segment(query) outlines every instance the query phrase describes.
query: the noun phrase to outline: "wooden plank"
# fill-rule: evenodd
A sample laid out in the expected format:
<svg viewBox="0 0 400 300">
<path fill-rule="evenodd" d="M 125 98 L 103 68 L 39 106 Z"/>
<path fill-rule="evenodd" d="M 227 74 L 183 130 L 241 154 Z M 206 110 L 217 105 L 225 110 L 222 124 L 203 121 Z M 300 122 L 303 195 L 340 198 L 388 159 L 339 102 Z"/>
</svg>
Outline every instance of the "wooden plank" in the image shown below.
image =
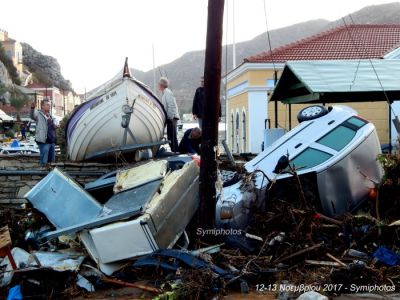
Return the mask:
<svg viewBox="0 0 400 300">
<path fill-rule="evenodd" d="M 0 249 L 6 248 L 10 247 L 12 243 L 10 233 L 7 225 L 1 228 L 0 229 Z"/>
</svg>

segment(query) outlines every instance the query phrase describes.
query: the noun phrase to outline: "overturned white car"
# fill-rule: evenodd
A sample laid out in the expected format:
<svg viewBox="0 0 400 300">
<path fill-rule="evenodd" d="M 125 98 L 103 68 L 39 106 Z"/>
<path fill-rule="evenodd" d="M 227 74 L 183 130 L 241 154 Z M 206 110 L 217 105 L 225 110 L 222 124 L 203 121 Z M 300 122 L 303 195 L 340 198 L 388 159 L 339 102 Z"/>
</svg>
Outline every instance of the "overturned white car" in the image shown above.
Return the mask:
<svg viewBox="0 0 400 300">
<path fill-rule="evenodd" d="M 287 172 L 287 164 L 282 167 L 278 167 L 283 158 L 287 157 L 290 164 L 296 166 L 299 177 L 306 176 L 313 178 L 318 191 L 321 212 L 329 216 L 336 216 L 355 209 L 367 198 L 371 188 L 374 188 L 374 182 L 380 182 L 383 172 L 377 160 L 377 156 L 381 153 L 380 143 L 374 125 L 359 117 L 355 111 L 345 106 L 336 106 L 327 108 L 317 105 L 313 105 L 300 111 L 298 117 L 300 124 L 280 138 L 252 160 L 245 164 L 245 168 L 248 173 L 253 173 L 253 180 L 245 181 L 238 176 L 237 180 L 225 185 L 217 201 L 216 214 L 216 223 L 218 227 L 227 228 L 238 228 L 245 229 L 248 224 L 250 208 L 259 205 L 266 197 L 266 191 L 270 184 L 269 180 L 283 180 L 293 176 Z"/>
</svg>

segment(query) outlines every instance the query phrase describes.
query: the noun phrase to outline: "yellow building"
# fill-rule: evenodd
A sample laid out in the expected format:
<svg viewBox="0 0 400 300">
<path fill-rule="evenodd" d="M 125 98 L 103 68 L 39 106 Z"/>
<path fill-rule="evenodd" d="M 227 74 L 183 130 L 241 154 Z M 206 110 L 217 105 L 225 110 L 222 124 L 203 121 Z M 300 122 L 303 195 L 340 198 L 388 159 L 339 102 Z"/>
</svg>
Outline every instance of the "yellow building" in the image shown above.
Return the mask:
<svg viewBox="0 0 400 300">
<path fill-rule="evenodd" d="M 271 127 L 275 127 L 274 103 L 269 104 L 269 96 L 274 88 L 275 82 L 279 77 L 286 61 L 299 60 L 331 60 L 380 58 L 385 59 L 400 59 L 400 25 L 352 25 L 345 27 L 338 27 L 276 49 L 271 52 L 264 52 L 245 59 L 241 65 L 226 75 L 227 93 L 226 116 L 228 121 L 227 132 L 228 144 L 232 152 L 236 153 L 243 152 L 249 152 L 256 153 L 260 152 L 264 138 L 264 129 L 270 121 Z M 353 108 L 363 117 L 372 122 L 376 126 L 381 143 L 388 143 L 388 104 L 383 102 L 346 103 Z M 293 127 L 297 125 L 297 112 L 306 105 L 291 105 L 291 115 L 289 115 L 289 106 L 278 103 L 278 127 L 289 130 L 289 119 Z"/>
<path fill-rule="evenodd" d="M 23 70 L 23 59 L 22 54 L 23 52 L 21 43 L 13 39 L 8 36 L 8 32 L 0 29 L 0 40 L 1 44 L 2 44 L 7 56 L 11 59 L 12 59 L 14 65 L 20 74 L 22 74 Z"/>
</svg>

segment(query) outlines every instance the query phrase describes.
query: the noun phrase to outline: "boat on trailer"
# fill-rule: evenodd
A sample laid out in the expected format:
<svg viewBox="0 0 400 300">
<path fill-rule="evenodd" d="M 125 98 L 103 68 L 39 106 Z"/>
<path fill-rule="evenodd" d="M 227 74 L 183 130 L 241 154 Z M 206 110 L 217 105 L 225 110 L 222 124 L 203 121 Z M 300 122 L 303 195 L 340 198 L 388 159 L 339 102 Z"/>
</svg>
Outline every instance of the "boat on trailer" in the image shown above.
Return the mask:
<svg viewBox="0 0 400 300">
<path fill-rule="evenodd" d="M 139 149 L 151 148 L 154 152 L 163 142 L 164 129 L 166 121 L 166 113 L 162 104 L 155 94 L 145 85 L 131 76 L 126 58 L 123 72 L 118 76 L 94 90 L 87 101 L 83 103 L 74 110 L 66 125 L 66 138 L 68 146 L 68 154 L 70 159 L 76 161 L 88 160 L 108 156 L 115 153 L 126 152 L 134 152 Z"/>
</svg>

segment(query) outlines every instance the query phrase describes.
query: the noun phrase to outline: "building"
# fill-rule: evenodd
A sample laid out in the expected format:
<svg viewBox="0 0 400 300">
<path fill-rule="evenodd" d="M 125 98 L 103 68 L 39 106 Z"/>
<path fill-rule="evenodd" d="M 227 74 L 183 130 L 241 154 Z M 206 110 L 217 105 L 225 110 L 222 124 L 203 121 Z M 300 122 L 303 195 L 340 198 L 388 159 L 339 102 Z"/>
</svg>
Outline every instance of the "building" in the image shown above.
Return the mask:
<svg viewBox="0 0 400 300">
<path fill-rule="evenodd" d="M 0 40 L 1 44 L 2 44 L 7 56 L 13 61 L 14 65 L 20 74 L 24 73 L 23 72 L 23 55 L 22 57 L 23 52 L 21 43 L 9 37 L 7 31 L 0 29 Z"/>
<path fill-rule="evenodd" d="M 71 112 L 76 106 L 81 104 L 81 100 L 80 96 L 70 91 L 63 91 L 63 95 L 64 99 L 63 100 L 65 107 L 65 113 L 67 114 Z"/>
<path fill-rule="evenodd" d="M 226 78 L 227 86 L 227 134 L 228 144 L 233 152 L 260 152 L 265 128 L 269 124 L 275 128 L 274 105 L 268 105 L 269 96 L 275 85 L 276 81 L 279 77 L 286 61 L 301 60 L 332 60 L 355 59 L 400 59 L 400 25 L 349 25 L 335 28 L 281 47 L 246 58 L 239 66 L 227 74 Z M 359 112 L 359 114 L 375 124 L 381 143 L 388 143 L 388 104 L 383 102 L 348 103 Z M 278 112 L 279 127 L 289 130 L 289 118 L 287 105 L 279 103 L 277 108 Z M 296 123 L 296 114 L 304 105 L 292 105 L 291 116 L 295 127 Z"/>
<path fill-rule="evenodd" d="M 14 85 L 14 88 L 18 90 L 27 96 L 27 101 L 23 107 L 18 111 L 11 105 L 10 101 L 5 101 L 5 103 L 0 104 L 1 109 L 6 113 L 11 116 L 15 118 L 16 118 L 18 114 L 20 116 L 22 120 L 27 120 L 31 119 L 29 117 L 31 102 L 36 101 L 39 103 L 43 98 L 43 96 L 41 93 L 29 88 L 21 86 Z"/>
</svg>

